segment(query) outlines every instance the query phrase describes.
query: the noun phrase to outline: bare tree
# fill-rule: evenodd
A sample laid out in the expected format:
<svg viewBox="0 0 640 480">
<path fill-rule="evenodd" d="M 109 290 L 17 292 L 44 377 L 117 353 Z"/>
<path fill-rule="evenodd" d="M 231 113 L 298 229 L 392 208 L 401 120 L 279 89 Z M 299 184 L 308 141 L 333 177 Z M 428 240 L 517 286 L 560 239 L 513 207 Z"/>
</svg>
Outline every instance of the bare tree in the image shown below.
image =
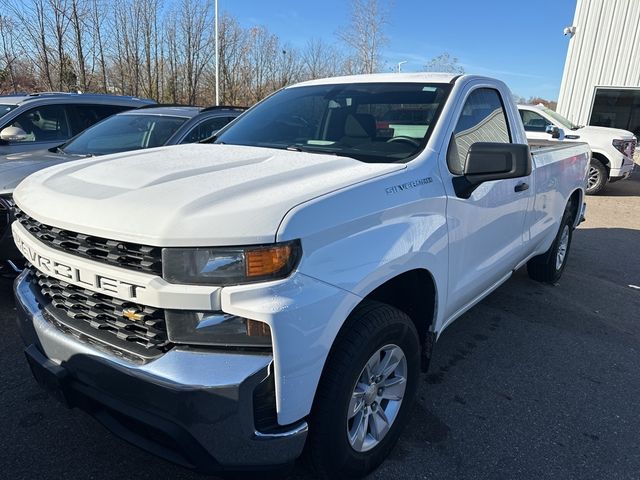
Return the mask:
<svg viewBox="0 0 640 480">
<path fill-rule="evenodd" d="M 18 87 L 15 69 L 16 65 L 15 64 L 18 57 L 16 54 L 14 41 L 16 33 L 13 22 L 11 19 L 5 16 L 0 16 L 0 39 L 2 50 L 2 61 L 3 65 L 1 70 L 2 74 L 2 84 L 6 84 L 8 83 L 13 91 L 17 91 Z"/>
<path fill-rule="evenodd" d="M 68 28 L 70 23 L 69 19 L 70 17 L 68 0 L 48 0 L 51 14 L 48 18 L 53 39 L 56 45 L 58 78 L 57 85 L 57 90 L 66 90 L 72 87 L 76 87 L 77 77 L 73 69 L 73 64 L 70 57 L 65 48 L 65 42 Z"/>
<path fill-rule="evenodd" d="M 104 11 L 98 0 L 91 0 L 91 19 L 94 31 L 95 51 L 96 60 L 99 65 L 101 82 L 102 86 L 101 91 L 107 94 L 109 87 L 107 76 L 107 66 L 105 58 L 105 51 L 103 39 L 103 31 Z"/>
<path fill-rule="evenodd" d="M 325 43 L 322 39 L 316 38 L 312 38 L 307 43 L 302 55 L 302 66 L 303 70 L 302 75 L 304 79 L 312 79 L 328 77 L 337 75 L 341 72 L 343 61 L 342 57 L 338 50 L 332 45 Z"/>
<path fill-rule="evenodd" d="M 183 0 L 181 6 L 181 16 L 179 24 L 180 56 L 184 62 L 186 90 L 186 99 L 188 103 L 193 104 L 197 102 L 199 96 L 198 91 L 205 67 L 209 65 L 214 55 L 213 40 L 213 6 L 210 0 L 201 1 L 197 0 Z"/>
<path fill-rule="evenodd" d="M 78 68 L 79 77 L 78 78 L 78 86 L 84 91 L 89 90 L 89 85 L 87 71 L 87 61 L 85 49 L 87 47 L 85 43 L 86 39 L 86 19 L 88 12 L 85 8 L 85 4 L 79 0 L 71 0 L 69 11 L 63 13 L 68 15 L 68 20 L 73 32 L 73 40 L 76 56 L 75 62 Z"/>
<path fill-rule="evenodd" d="M 160 47 L 159 42 L 158 31 L 160 19 L 159 16 L 159 10 L 161 5 L 159 0 L 138 0 L 138 3 L 145 14 L 140 17 L 141 22 L 140 27 L 142 34 L 142 50 L 144 62 L 142 92 L 145 97 L 154 98 L 158 98 L 160 86 L 159 69 L 159 60 L 158 55 Z"/>
<path fill-rule="evenodd" d="M 173 103 L 209 104 L 215 95 L 213 0 L 41 0 L 8 0 L 0 6 L 0 88 L 16 90 L 20 88 L 59 90 L 77 88 L 87 92 L 95 91 L 144 96 Z M 248 105 L 260 100 L 274 91 L 299 80 L 329 76 L 358 69 L 372 71 L 378 68 L 380 47 L 384 42 L 381 27 L 386 22 L 375 0 L 356 0 L 353 9 L 362 15 L 354 19 L 367 26 L 364 36 L 370 43 L 363 51 L 366 55 L 347 57 L 334 45 L 318 40 L 311 40 L 301 49 L 282 41 L 264 26 L 252 26 L 245 28 L 229 14 L 223 14 L 220 24 L 220 97 L 224 103 Z"/>
<path fill-rule="evenodd" d="M 276 63 L 276 82 L 274 85 L 275 88 L 282 88 L 293 83 L 297 82 L 300 78 L 302 70 L 302 62 L 298 50 L 288 44 L 279 45 L 277 50 L 281 54 L 277 54 Z"/>
<path fill-rule="evenodd" d="M 430 72 L 439 72 L 457 74 L 464 74 L 464 68 L 460 65 L 457 57 L 453 57 L 447 52 L 445 52 L 440 55 L 431 59 L 424 67 L 424 70 Z"/>
<path fill-rule="evenodd" d="M 248 49 L 245 32 L 236 19 L 225 13 L 220 20 L 220 66 L 219 70 L 220 78 L 221 95 L 220 96 L 222 103 L 239 105 L 243 103 L 242 92 L 242 72 L 243 64 L 246 59 L 245 55 Z"/>
<path fill-rule="evenodd" d="M 383 30 L 388 24 L 388 9 L 382 4 L 383 0 L 351 0 L 351 19 L 349 25 L 338 32 L 338 37 L 348 46 L 352 53 L 352 59 L 348 65 L 348 70 L 354 70 L 354 73 L 373 73 L 381 70 L 383 66 L 382 55 L 382 48 L 389 42 Z"/>
<path fill-rule="evenodd" d="M 15 0 L 7 5 L 16 22 L 19 26 L 15 35 L 21 35 L 23 39 L 20 46 L 20 52 L 24 58 L 30 59 L 36 69 L 36 74 L 40 82 L 44 84 L 44 88 L 53 89 L 54 87 L 53 76 L 51 64 L 50 51 L 48 44 L 48 14 L 49 10 L 45 0 L 31 0 L 27 2 Z"/>
</svg>

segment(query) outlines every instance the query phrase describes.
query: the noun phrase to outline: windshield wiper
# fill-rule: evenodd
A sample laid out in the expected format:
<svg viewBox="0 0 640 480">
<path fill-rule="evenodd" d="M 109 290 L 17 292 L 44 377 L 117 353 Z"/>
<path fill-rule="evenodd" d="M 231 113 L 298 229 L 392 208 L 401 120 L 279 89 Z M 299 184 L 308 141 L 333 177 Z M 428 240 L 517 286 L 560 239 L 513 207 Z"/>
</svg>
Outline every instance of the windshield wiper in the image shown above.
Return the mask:
<svg viewBox="0 0 640 480">
<path fill-rule="evenodd" d="M 305 145 L 293 144 L 286 147 L 285 149 L 290 151 L 294 151 L 308 153 L 322 154 L 331 155 L 337 156 L 338 154 L 332 151 L 328 151 L 322 148 L 316 148 Z"/>
</svg>

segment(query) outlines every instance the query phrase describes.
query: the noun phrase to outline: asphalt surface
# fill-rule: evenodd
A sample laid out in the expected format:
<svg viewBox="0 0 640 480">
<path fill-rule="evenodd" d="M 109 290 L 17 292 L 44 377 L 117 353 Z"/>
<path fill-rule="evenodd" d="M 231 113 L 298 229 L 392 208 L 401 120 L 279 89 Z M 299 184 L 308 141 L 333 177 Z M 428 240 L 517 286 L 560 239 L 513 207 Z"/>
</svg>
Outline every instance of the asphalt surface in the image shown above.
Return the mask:
<svg viewBox="0 0 640 480">
<path fill-rule="evenodd" d="M 558 286 L 545 286 L 529 280 L 524 270 L 452 325 L 439 339 L 429 373 L 424 377 L 413 419 L 390 457 L 370 478 L 537 479 L 638 479 L 640 472 L 640 288 L 640 258 L 640 173 L 637 178 L 611 185 L 603 196 L 588 197 L 588 221 L 575 232 L 568 266 Z M 10 280 L 0 280 L 0 477 L 10 479 L 58 478 L 73 479 L 150 478 L 200 479 L 204 477 L 158 459 L 114 437 L 83 412 L 66 410 L 40 390 L 28 371 L 16 327 Z M 314 476 L 302 465 L 295 466 L 290 479 L 310 479 Z"/>
</svg>

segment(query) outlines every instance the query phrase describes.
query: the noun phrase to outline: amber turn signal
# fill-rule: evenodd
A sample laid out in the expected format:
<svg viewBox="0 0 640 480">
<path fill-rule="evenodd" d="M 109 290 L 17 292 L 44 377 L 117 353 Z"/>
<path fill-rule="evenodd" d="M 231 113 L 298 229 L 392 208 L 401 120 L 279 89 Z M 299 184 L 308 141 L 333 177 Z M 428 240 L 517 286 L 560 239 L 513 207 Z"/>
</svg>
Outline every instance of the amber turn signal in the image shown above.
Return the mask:
<svg viewBox="0 0 640 480">
<path fill-rule="evenodd" d="M 247 277 L 258 277 L 271 275 L 278 272 L 288 265 L 292 254 L 292 248 L 291 243 L 277 246 L 252 250 L 247 251 L 246 256 L 246 271 Z"/>
</svg>

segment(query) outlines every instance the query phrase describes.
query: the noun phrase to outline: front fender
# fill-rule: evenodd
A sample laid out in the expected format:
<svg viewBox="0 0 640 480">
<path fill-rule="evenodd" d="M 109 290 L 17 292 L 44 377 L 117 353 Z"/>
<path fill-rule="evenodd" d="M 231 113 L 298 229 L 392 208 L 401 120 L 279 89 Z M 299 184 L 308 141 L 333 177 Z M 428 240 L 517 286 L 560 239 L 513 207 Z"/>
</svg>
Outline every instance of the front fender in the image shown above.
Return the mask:
<svg viewBox="0 0 640 480">
<path fill-rule="evenodd" d="M 606 149 L 598 148 L 591 148 L 592 156 L 598 156 L 602 157 L 605 161 L 605 165 L 610 169 L 620 168 L 623 162 L 624 156 L 612 146 Z"/>
<path fill-rule="evenodd" d="M 229 287 L 223 289 L 221 296 L 222 309 L 226 312 L 267 322 L 272 328 L 278 421 L 282 425 L 295 422 L 309 413 L 326 360 L 337 335 L 351 312 L 370 292 L 390 279 L 410 270 L 427 269 L 436 281 L 437 305 L 445 305 L 447 280 L 448 240 L 446 221 L 446 198 L 443 186 L 432 165 L 421 163 L 417 168 L 411 168 L 342 189 L 297 206 L 287 213 L 277 233 L 277 241 L 301 239 L 303 255 L 295 274 L 287 280 L 264 285 Z M 437 314 L 436 327 L 442 320 Z"/>
<path fill-rule="evenodd" d="M 391 278 L 413 269 L 426 269 L 431 273 L 437 285 L 446 285 L 448 266 L 448 235 L 446 221 L 447 198 L 441 180 L 431 165 L 430 168 L 413 168 L 322 197 L 297 207 L 286 216 L 277 234 L 278 241 L 302 239 L 304 255 L 298 270 L 304 274 L 330 284 L 363 298 Z M 446 288 L 438 288 L 440 297 L 445 295 Z M 414 188 L 396 189 L 404 185 L 414 185 Z M 445 298 L 438 298 L 438 304 L 444 304 Z"/>
<path fill-rule="evenodd" d="M 279 425 L 287 425 L 303 418 L 310 412 L 315 394 L 328 353 L 344 320 L 361 300 L 358 296 L 298 272 L 285 280 L 260 284 L 226 287 L 221 290 L 221 309 L 227 313 L 268 323 L 272 334 L 277 417 Z"/>
</svg>

